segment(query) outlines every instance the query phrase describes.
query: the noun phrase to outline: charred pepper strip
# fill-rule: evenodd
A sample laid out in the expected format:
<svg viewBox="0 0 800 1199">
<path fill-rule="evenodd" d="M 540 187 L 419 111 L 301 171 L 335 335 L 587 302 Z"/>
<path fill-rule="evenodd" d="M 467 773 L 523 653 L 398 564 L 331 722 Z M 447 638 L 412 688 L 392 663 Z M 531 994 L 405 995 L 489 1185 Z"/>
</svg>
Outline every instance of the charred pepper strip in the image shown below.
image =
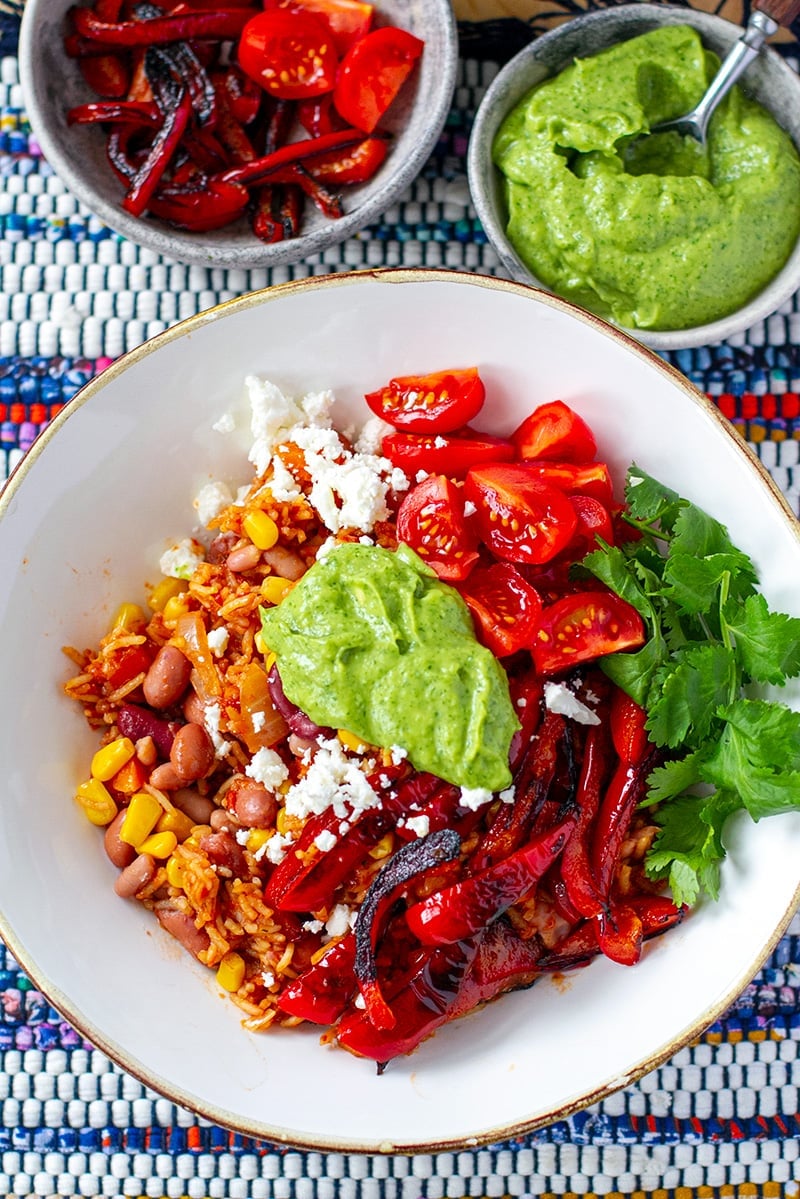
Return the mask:
<svg viewBox="0 0 800 1199">
<path fill-rule="evenodd" d="M 591 727 L 587 736 L 577 796 L 578 818 L 576 828 L 559 863 L 559 874 L 564 883 L 568 900 L 574 909 L 584 917 L 593 917 L 602 911 L 604 904 L 593 879 L 590 861 L 591 836 L 610 769 L 610 738 L 605 722 Z"/>
<path fill-rule="evenodd" d="M 327 951 L 321 959 L 310 966 L 284 989 L 278 1000 L 278 1007 L 285 1013 L 322 1025 L 333 1024 L 344 1011 L 357 986 L 355 974 L 356 946 L 355 934 L 350 932 Z"/>
<path fill-rule="evenodd" d="M 554 827 L 542 833 L 509 857 L 481 872 L 433 894 L 407 910 L 406 919 L 410 928 L 424 944 L 452 943 L 473 936 L 526 896 L 563 851 L 575 827 L 576 815 L 571 813 Z"/>
<path fill-rule="evenodd" d="M 381 990 L 375 958 L 375 947 L 380 933 L 382 917 L 401 891 L 412 879 L 447 862 L 454 861 L 460 853 L 461 841 L 457 833 L 450 829 L 441 829 L 402 847 L 377 874 L 368 889 L 358 913 L 354 929 L 356 944 L 355 971 L 367 1015 L 377 1029 L 389 1029 L 395 1026 L 395 1017 Z"/>
<path fill-rule="evenodd" d="M 277 171 L 287 166 L 304 161 L 328 150 L 355 144 L 365 139 L 362 131 L 351 128 L 317 138 L 309 138 L 281 146 L 274 151 L 242 166 L 231 168 L 220 176 L 225 182 L 236 182 L 248 186 L 268 179 Z"/>
<path fill-rule="evenodd" d="M 192 102 L 188 91 L 184 91 L 176 107 L 165 118 L 164 123 L 156 136 L 146 160 L 131 183 L 129 190 L 122 202 L 123 207 L 134 216 L 142 215 L 169 165 L 187 127 L 192 111 Z"/>
<path fill-rule="evenodd" d="M 244 213 L 249 201 L 247 190 L 239 186 L 206 179 L 203 175 L 185 187 L 167 186 L 158 189 L 150 199 L 149 209 L 152 214 L 179 227 L 192 232 L 206 232 L 230 223 Z"/>
<path fill-rule="evenodd" d="M 583 966 L 602 952 L 598 934 L 597 919 L 584 921 L 569 933 L 540 959 L 540 971 L 549 973 L 565 971 Z M 648 895 L 629 898 L 626 903 L 641 922 L 643 938 L 648 939 L 659 935 L 681 921 L 687 909 L 677 907 L 669 897 Z"/>
<path fill-rule="evenodd" d="M 104 21 L 89 8 L 76 7 L 71 10 L 74 28 L 77 35 L 108 47 L 142 47 L 196 39 L 232 40 L 238 37 L 251 14 L 247 9 L 220 9 L 210 12 L 199 12 L 175 16 L 163 15 L 146 19 L 116 22 Z"/>
<path fill-rule="evenodd" d="M 67 121 L 68 125 L 79 124 L 109 123 L 142 126 L 160 125 L 163 119 L 161 111 L 155 103 L 151 102 L 106 100 L 95 102 L 91 102 L 76 106 L 67 112 Z"/>
<path fill-rule="evenodd" d="M 540 973 L 539 961 L 543 953 L 541 942 L 535 937 L 523 941 L 505 917 L 501 917 L 488 928 L 478 942 L 476 956 L 460 990 L 454 1006 L 450 1013 L 450 1019 L 456 1018 L 495 998 L 508 990 L 521 989 L 532 985 Z"/>
<path fill-rule="evenodd" d="M 216 119 L 216 94 L 208 74 L 194 51 L 186 43 L 165 47 L 153 46 L 146 49 L 144 61 L 146 75 L 156 96 L 163 87 L 170 93 L 169 80 L 174 94 L 184 88 L 189 92 L 194 113 L 201 128 L 212 126 Z"/>
<path fill-rule="evenodd" d="M 605 901 L 609 897 L 614 871 L 634 812 L 646 793 L 648 776 L 656 765 L 660 756 L 659 751 L 653 750 L 637 763 L 620 762 L 607 788 L 600 807 L 594 829 L 592 849 L 592 870 L 599 895 Z"/>
</svg>

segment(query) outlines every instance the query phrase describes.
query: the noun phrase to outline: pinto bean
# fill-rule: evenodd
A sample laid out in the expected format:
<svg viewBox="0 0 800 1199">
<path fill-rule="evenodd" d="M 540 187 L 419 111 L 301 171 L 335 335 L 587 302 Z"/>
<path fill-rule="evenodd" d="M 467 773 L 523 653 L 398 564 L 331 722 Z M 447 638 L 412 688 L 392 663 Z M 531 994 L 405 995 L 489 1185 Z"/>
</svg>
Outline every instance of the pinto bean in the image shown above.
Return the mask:
<svg viewBox="0 0 800 1199">
<path fill-rule="evenodd" d="M 241 826 L 234 813 L 224 808 L 217 808 L 212 812 L 208 822 L 214 831 L 230 831 L 238 829 Z"/>
<path fill-rule="evenodd" d="M 207 797 L 192 789 L 182 787 L 171 796 L 174 806 L 190 818 L 195 825 L 202 825 L 209 824 L 212 815 L 216 810 L 214 803 Z"/>
<path fill-rule="evenodd" d="M 115 891 L 121 898 L 132 898 L 153 879 L 156 873 L 156 864 L 154 858 L 148 854 L 139 854 L 129 865 L 122 870 L 115 883 Z"/>
<path fill-rule="evenodd" d="M 302 577 L 307 572 L 307 566 L 301 557 L 293 551 L 283 546 L 277 545 L 262 553 L 262 558 L 271 568 L 277 574 L 284 578 L 295 581 Z"/>
<path fill-rule="evenodd" d="M 217 831 L 200 838 L 198 845 L 199 850 L 207 856 L 210 862 L 218 867 L 228 869 L 234 877 L 248 877 L 247 861 L 242 848 L 229 831 Z"/>
<path fill-rule="evenodd" d="M 176 703 L 184 693 L 189 683 L 192 666 L 188 658 L 175 646 L 167 644 L 160 648 L 145 676 L 143 683 L 144 696 L 150 706 L 157 709 L 165 709 Z"/>
<path fill-rule="evenodd" d="M 111 862 L 118 868 L 122 870 L 131 865 L 136 856 L 134 847 L 121 840 L 119 835 L 122 824 L 127 814 L 123 808 L 106 828 L 104 836 L 104 848 Z"/>
<path fill-rule="evenodd" d="M 224 532 L 217 535 L 211 542 L 208 548 L 207 555 L 207 562 L 218 565 L 225 561 L 239 539 L 235 533 L 231 532 Z"/>
<path fill-rule="evenodd" d="M 277 804 L 274 796 L 263 784 L 247 778 L 233 789 L 232 800 L 228 800 L 238 821 L 246 828 L 266 828 L 274 825 L 277 809 Z"/>
<path fill-rule="evenodd" d="M 300 737 L 296 734 L 291 734 L 288 739 L 288 748 L 295 757 L 302 757 L 310 750 L 316 750 L 318 747 L 318 741 L 314 739 Z"/>
<path fill-rule="evenodd" d="M 232 551 L 227 557 L 226 564 L 229 570 L 235 573 L 251 570 L 261 562 L 262 551 L 254 544 L 250 543 Z"/>
<path fill-rule="evenodd" d="M 190 723 L 205 725 L 205 705 L 193 688 L 191 688 L 183 703 L 183 714 Z"/>
<path fill-rule="evenodd" d="M 193 782 L 206 776 L 212 768 L 215 758 L 214 746 L 208 733 L 202 725 L 188 723 L 181 727 L 176 735 L 170 754 L 170 761 L 182 783 Z"/>
<path fill-rule="evenodd" d="M 159 765 L 152 771 L 149 781 L 151 785 L 163 791 L 174 791 L 182 787 L 187 780 L 182 778 L 171 761 Z"/>
<path fill-rule="evenodd" d="M 208 948 L 209 944 L 209 937 L 205 930 L 197 928 L 192 917 L 177 908 L 156 908 L 156 915 L 162 927 L 174 937 L 195 957 Z"/>
</svg>

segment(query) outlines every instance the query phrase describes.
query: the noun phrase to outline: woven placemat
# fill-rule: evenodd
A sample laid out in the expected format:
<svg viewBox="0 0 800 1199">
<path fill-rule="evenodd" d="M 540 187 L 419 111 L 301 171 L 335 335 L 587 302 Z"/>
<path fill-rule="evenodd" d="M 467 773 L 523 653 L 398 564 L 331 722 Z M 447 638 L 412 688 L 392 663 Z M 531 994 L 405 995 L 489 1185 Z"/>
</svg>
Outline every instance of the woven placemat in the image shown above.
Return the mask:
<svg viewBox="0 0 800 1199">
<path fill-rule="evenodd" d="M 47 1003 L 0 944 L 0 1196 L 268 1196 L 277 1199 L 358 1199 L 522 1195 L 646 1195 L 651 1199 L 800 1196 L 800 921 L 796 921 L 767 964 L 728 1012 L 696 1041 L 636 1084 L 581 1113 L 518 1140 L 478 1150 L 411 1157 L 347 1155 L 286 1150 L 227 1132 L 160 1098 L 80 1037 Z M 29 131 L 17 75 L 14 23 L 0 19 L 0 198 L 0 481 L 13 468 L 41 430 L 82 384 L 123 352 L 177 321 L 233 296 L 291 278 L 378 265 L 441 266 L 490 274 L 502 272 L 470 205 L 464 158 L 472 116 L 498 62 L 462 60 L 452 112 L 433 157 L 404 198 L 363 234 L 300 265 L 270 271 L 226 271 L 182 266 L 137 248 L 105 228 L 71 196 L 45 163 Z M 667 355 L 735 423 L 789 499 L 800 512 L 800 313 L 796 296 L 782 311 L 730 343 Z M 494 22 L 491 45 L 503 49 L 502 23 Z"/>
</svg>

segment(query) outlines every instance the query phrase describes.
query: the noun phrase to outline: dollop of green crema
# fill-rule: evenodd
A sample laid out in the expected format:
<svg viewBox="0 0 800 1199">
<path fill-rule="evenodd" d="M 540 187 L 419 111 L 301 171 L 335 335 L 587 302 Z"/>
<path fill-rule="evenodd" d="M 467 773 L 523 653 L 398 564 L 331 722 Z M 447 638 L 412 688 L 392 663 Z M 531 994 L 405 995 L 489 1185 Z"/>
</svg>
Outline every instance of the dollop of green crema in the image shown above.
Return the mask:
<svg viewBox="0 0 800 1199">
<path fill-rule="evenodd" d="M 456 590 L 442 583 L 412 550 L 402 544 L 395 553 L 373 546 L 346 544 L 313 565 L 278 607 L 262 610 L 263 638 L 275 657 L 286 696 L 320 725 L 346 729 L 371 745 L 404 748 L 412 765 L 462 787 L 500 791 L 511 782 L 508 760 L 511 737 L 519 725 L 510 699 L 506 674 L 497 659 L 477 641 L 469 612 Z"/>
<path fill-rule="evenodd" d="M 553 291 L 621 325 L 657 330 L 686 328 L 723 317 L 752 299 L 782 269 L 800 234 L 800 161 L 790 138 L 762 107 L 734 88 L 712 118 L 706 146 L 673 133 L 644 136 L 655 123 L 687 113 L 699 101 L 718 68 L 718 59 L 704 48 L 696 31 L 686 26 L 665 26 L 578 61 L 528 95 L 508 114 L 495 139 L 492 157 L 505 177 L 509 217 L 507 235 L 525 264 Z"/>
</svg>

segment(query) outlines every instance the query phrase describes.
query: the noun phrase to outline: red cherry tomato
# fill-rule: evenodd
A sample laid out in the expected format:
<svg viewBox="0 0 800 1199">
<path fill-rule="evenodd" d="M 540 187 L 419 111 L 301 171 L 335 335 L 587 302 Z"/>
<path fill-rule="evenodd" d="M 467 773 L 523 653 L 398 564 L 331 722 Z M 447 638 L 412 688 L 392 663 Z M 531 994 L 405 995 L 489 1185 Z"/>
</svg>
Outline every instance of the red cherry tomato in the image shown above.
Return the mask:
<svg viewBox="0 0 800 1199">
<path fill-rule="evenodd" d="M 401 469 L 412 479 L 418 471 L 442 474 L 452 477 L 463 477 L 472 466 L 480 463 L 510 461 L 514 456 L 514 446 L 507 440 L 465 430 L 465 435 L 456 437 L 434 436 L 420 436 L 396 431 L 383 438 L 382 452 L 393 464 Z"/>
<path fill-rule="evenodd" d="M 476 537 L 464 518 L 464 502 L 460 490 L 443 475 L 431 475 L 406 495 L 397 513 L 397 539 L 411 546 L 441 579 L 452 582 L 465 579 L 478 559 Z"/>
<path fill-rule="evenodd" d="M 613 503 L 613 485 L 607 465 L 601 462 L 591 462 L 585 463 L 538 461 L 526 463 L 526 468 L 535 473 L 542 482 L 570 494 L 577 493 L 584 493 L 592 496 L 608 507 Z"/>
<path fill-rule="evenodd" d="M 476 518 L 482 539 L 497 557 L 512 562 L 539 564 L 554 558 L 572 539 L 577 523 L 576 513 L 568 498 L 560 491 L 541 482 L 527 465 L 493 463 L 470 470 L 465 485 L 465 494 L 476 506 Z"/>
<path fill-rule="evenodd" d="M 534 588 L 524 580 L 511 563 L 495 563 L 487 567 L 481 567 L 473 571 L 468 580 L 459 590 L 477 623 L 479 639 L 498 657 L 508 656 L 531 644 L 538 617 L 542 606 L 540 597 Z"/>
<path fill-rule="evenodd" d="M 585 542 L 588 551 L 597 547 L 597 537 L 610 545 L 615 545 L 614 526 L 608 509 L 597 499 L 592 496 L 583 494 L 576 494 L 568 496 L 578 518 L 574 540 Z"/>
<path fill-rule="evenodd" d="M 370 3 L 363 3 L 359 0 L 264 0 L 263 9 L 287 8 L 312 12 L 329 29 L 339 56 L 343 55 L 350 45 L 361 38 L 370 30 L 375 9 Z"/>
<path fill-rule="evenodd" d="M 478 413 L 484 402 L 485 390 L 476 367 L 462 370 L 445 371 L 419 376 L 408 376 L 393 378 L 382 388 L 365 396 L 367 404 L 374 413 L 401 430 L 414 433 L 431 434 L 452 432 L 469 423 Z"/>
<path fill-rule="evenodd" d="M 333 90 L 338 64 L 338 57 L 329 32 L 324 23 L 311 13 L 287 8 L 277 8 L 256 14 L 244 27 L 239 44 L 238 58 L 242 69 L 270 95 L 287 100 L 301 100 Z"/>
<path fill-rule="evenodd" d="M 557 400 L 540 406 L 521 424 L 511 436 L 520 457 L 524 459 L 543 459 L 574 462 L 589 461 L 596 456 L 596 445 L 594 437 L 589 427 L 578 414 L 561 401 Z"/>
<path fill-rule="evenodd" d="M 591 660 L 613 652 L 637 648 L 645 642 L 645 629 L 640 615 L 631 605 L 611 592 L 595 591 L 584 591 L 572 595 L 568 595 L 542 610 L 534 635 L 532 651 L 535 666 L 541 674 L 554 674 L 570 669 L 579 663 Z"/>
<path fill-rule="evenodd" d="M 110 664 L 106 672 L 106 678 L 113 688 L 120 688 L 142 672 L 147 672 L 155 656 L 155 650 L 148 645 L 126 646 L 110 654 Z"/>
<path fill-rule="evenodd" d="M 353 44 L 342 59 L 334 92 L 334 103 L 341 116 L 350 124 L 367 132 L 372 132 L 397 95 L 421 54 L 424 46 L 423 41 L 403 29 L 392 26 L 384 26 L 370 32 Z"/>
</svg>

